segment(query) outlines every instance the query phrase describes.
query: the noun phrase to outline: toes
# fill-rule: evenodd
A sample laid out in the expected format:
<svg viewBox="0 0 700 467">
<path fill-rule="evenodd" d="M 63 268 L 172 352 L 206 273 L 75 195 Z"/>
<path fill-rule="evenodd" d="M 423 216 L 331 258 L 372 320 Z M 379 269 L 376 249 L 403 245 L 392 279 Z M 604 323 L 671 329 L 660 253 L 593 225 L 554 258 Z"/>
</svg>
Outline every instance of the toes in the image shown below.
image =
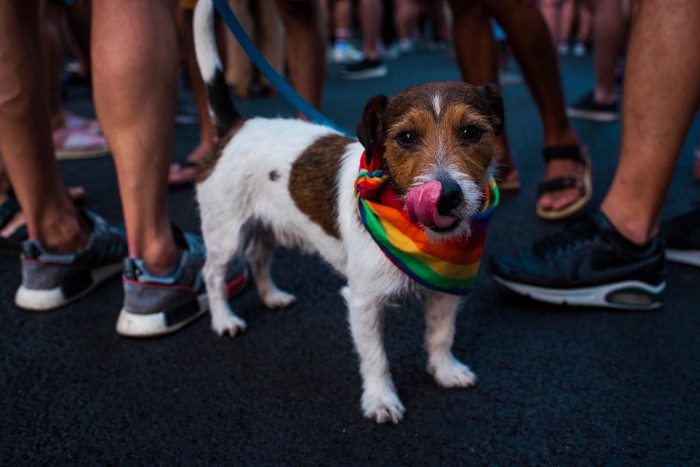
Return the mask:
<svg viewBox="0 0 700 467">
<path fill-rule="evenodd" d="M 236 336 L 236 335 L 245 331 L 247 327 L 246 323 L 243 319 L 236 317 L 232 316 L 222 322 L 218 322 L 212 321 L 212 328 L 215 333 L 219 336 L 223 336 L 227 334 L 232 337 Z"/>
<path fill-rule="evenodd" d="M 264 299 L 265 306 L 271 309 L 281 308 L 285 308 L 289 306 L 295 302 L 297 298 L 293 295 L 285 292 L 280 291 L 276 291 L 276 292 L 268 294 Z"/>
</svg>

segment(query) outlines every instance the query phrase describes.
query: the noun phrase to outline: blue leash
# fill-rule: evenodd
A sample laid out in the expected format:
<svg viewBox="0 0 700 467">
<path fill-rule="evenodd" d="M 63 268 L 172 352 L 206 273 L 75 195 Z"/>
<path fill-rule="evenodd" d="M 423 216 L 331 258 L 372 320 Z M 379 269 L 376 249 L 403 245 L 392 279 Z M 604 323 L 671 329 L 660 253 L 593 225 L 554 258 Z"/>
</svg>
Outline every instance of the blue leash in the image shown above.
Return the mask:
<svg viewBox="0 0 700 467">
<path fill-rule="evenodd" d="M 232 11 L 226 0 L 211 0 L 223 21 L 233 34 L 251 60 L 256 66 L 292 107 L 314 123 L 330 127 L 344 134 L 348 134 L 346 132 L 333 123 L 301 96 L 289 84 L 270 64 L 250 38 Z"/>
</svg>

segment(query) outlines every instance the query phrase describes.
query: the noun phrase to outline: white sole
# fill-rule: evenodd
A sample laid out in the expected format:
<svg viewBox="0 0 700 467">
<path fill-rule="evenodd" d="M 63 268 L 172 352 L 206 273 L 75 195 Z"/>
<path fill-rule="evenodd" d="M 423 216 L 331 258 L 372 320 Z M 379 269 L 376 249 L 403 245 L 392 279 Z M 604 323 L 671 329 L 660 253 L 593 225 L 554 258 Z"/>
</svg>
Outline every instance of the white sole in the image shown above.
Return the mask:
<svg viewBox="0 0 700 467">
<path fill-rule="evenodd" d="M 208 299 L 206 293 L 199 295 L 197 298 L 199 310 L 194 314 L 185 319 L 174 324 L 167 324 L 166 312 L 143 314 L 132 313 L 123 308 L 120 312 L 116 325 L 116 330 L 118 334 L 130 337 L 152 337 L 171 333 L 180 329 L 190 323 L 204 314 L 208 311 Z"/>
<path fill-rule="evenodd" d="M 566 110 L 566 115 L 571 118 L 576 118 L 583 119 L 596 122 L 605 123 L 609 123 L 619 120 L 619 114 L 617 113 L 612 114 L 608 113 L 601 113 L 593 111 L 588 111 L 570 108 Z"/>
<path fill-rule="evenodd" d="M 21 308 L 32 311 L 45 311 L 61 307 L 70 303 L 82 297 L 91 291 L 101 283 L 122 271 L 122 263 L 119 262 L 93 270 L 90 274 L 91 276 L 91 284 L 85 289 L 76 294 L 69 297 L 65 297 L 63 287 L 58 287 L 51 289 L 32 289 L 22 286 L 19 287 L 15 295 L 15 305 Z"/>
<path fill-rule="evenodd" d="M 688 265 L 698 267 L 700 267 L 700 252 L 694 251 L 695 252 L 690 252 L 682 250 L 678 250 L 667 248 L 666 251 L 666 256 L 667 260 Z"/>
<path fill-rule="evenodd" d="M 624 281 L 604 286 L 570 289 L 550 289 L 517 283 L 494 276 L 495 280 L 510 290 L 533 299 L 552 304 L 580 306 L 594 306 L 618 309 L 637 310 L 650 310 L 662 307 L 663 303 L 655 298 L 665 289 L 665 281 L 657 286 L 653 286 L 639 281 Z"/>
</svg>

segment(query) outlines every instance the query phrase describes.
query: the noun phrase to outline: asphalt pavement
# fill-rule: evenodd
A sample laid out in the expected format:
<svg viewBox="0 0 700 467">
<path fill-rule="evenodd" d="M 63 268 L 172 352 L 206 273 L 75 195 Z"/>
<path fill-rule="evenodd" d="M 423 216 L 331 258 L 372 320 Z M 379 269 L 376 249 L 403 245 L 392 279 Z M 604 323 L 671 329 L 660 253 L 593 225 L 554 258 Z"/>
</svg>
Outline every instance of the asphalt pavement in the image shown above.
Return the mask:
<svg viewBox="0 0 700 467">
<path fill-rule="evenodd" d="M 699 270 L 675 264 L 669 268 L 665 307 L 648 313 L 548 306 L 499 291 L 485 266 L 459 316 L 454 352 L 479 375 L 479 383 L 471 389 L 449 390 L 438 387 L 425 370 L 426 360 L 422 347 L 423 321 L 420 305 L 409 300 L 387 313 L 386 342 L 396 384 L 408 413 L 398 426 L 380 426 L 361 417 L 360 379 L 340 291 L 343 281 L 316 257 L 280 249 L 272 272 L 281 287 L 298 295 L 296 304 L 286 310 L 267 311 L 250 288 L 233 305 L 248 322 L 248 332 L 234 338 L 214 336 L 206 316 L 172 336 L 139 341 L 118 336 L 113 328 L 122 302 L 121 281 L 115 278 L 75 304 L 46 313 L 28 313 L 11 304 L 20 279 L 18 258 L 0 256 L 0 465 L 592 465 L 696 465 L 700 463 L 700 339 Z M 525 84 L 503 86 L 507 128 L 524 184 L 518 194 L 505 194 L 489 230 L 485 265 L 491 253 L 515 251 L 566 224 L 539 221 L 535 215 L 535 191 L 542 174 L 542 130 L 540 117 Z M 388 77 L 364 81 L 342 81 L 337 65 L 330 65 L 322 112 L 342 127 L 353 132 L 365 102 L 374 94 L 393 94 L 406 86 L 432 80 L 460 79 L 449 50 L 419 50 L 388 63 Z M 104 158 L 59 163 L 66 183 L 86 186 L 88 207 L 116 223 L 122 222 L 112 159 Z M 595 204 L 603 198 L 617 162 L 620 125 L 573 121 L 575 129 L 592 154 Z M 691 182 L 692 151 L 698 129 L 697 118 L 682 154 L 663 216 L 684 212 L 700 201 L 700 186 Z M 568 103 L 589 91 L 593 82 L 592 58 L 563 57 L 560 65 Z M 171 213 L 176 223 L 188 230 L 199 230 L 192 188 L 171 190 Z M 293 116 L 291 108 L 277 96 L 238 102 L 244 115 Z M 180 162 L 197 143 L 197 126 L 176 126 L 174 158 Z M 87 86 L 68 87 L 66 107 L 94 116 Z"/>
</svg>

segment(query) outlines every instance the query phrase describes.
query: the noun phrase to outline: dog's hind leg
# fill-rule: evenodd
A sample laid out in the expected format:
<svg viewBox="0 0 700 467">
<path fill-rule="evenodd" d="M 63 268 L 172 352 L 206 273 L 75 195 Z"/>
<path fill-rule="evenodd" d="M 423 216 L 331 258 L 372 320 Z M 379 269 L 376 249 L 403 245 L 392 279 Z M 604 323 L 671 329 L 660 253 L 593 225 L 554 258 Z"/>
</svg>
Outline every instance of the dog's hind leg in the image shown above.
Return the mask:
<svg viewBox="0 0 700 467">
<path fill-rule="evenodd" d="M 428 370 L 434 377 L 437 383 L 444 387 L 467 387 L 476 384 L 477 377 L 469 368 L 454 357 L 451 350 L 454 338 L 456 314 L 461 301 L 458 296 L 436 292 L 432 292 L 427 295 L 425 306 L 426 323 L 425 348 L 428 354 Z"/>
<path fill-rule="evenodd" d="M 226 290 L 226 274 L 230 261 L 238 251 L 242 236 L 242 232 L 209 232 L 203 229 L 207 251 L 207 259 L 203 268 L 203 274 L 206 285 L 211 316 L 211 325 L 214 332 L 218 335 L 228 334 L 233 336 L 246 329 L 246 322 L 233 311 L 228 301 Z"/>
<path fill-rule="evenodd" d="M 258 295 L 266 307 L 271 309 L 278 308 L 283 308 L 292 304 L 296 299 L 294 295 L 283 291 L 278 288 L 271 277 L 270 270 L 272 257 L 276 244 L 274 234 L 267 228 L 259 224 L 255 226 L 255 232 L 246 250 L 246 257 L 257 287 Z"/>
<path fill-rule="evenodd" d="M 397 423 L 402 420 L 405 409 L 397 394 L 390 372 L 388 359 L 384 348 L 383 331 L 384 325 L 383 318 L 385 302 L 382 295 L 376 295 L 366 290 L 356 290 L 349 286 L 343 288 L 342 294 L 346 301 L 349 311 L 349 320 L 355 347 L 360 359 L 360 370 L 363 383 L 362 406 L 364 416 L 380 423 L 392 422 Z"/>
</svg>

